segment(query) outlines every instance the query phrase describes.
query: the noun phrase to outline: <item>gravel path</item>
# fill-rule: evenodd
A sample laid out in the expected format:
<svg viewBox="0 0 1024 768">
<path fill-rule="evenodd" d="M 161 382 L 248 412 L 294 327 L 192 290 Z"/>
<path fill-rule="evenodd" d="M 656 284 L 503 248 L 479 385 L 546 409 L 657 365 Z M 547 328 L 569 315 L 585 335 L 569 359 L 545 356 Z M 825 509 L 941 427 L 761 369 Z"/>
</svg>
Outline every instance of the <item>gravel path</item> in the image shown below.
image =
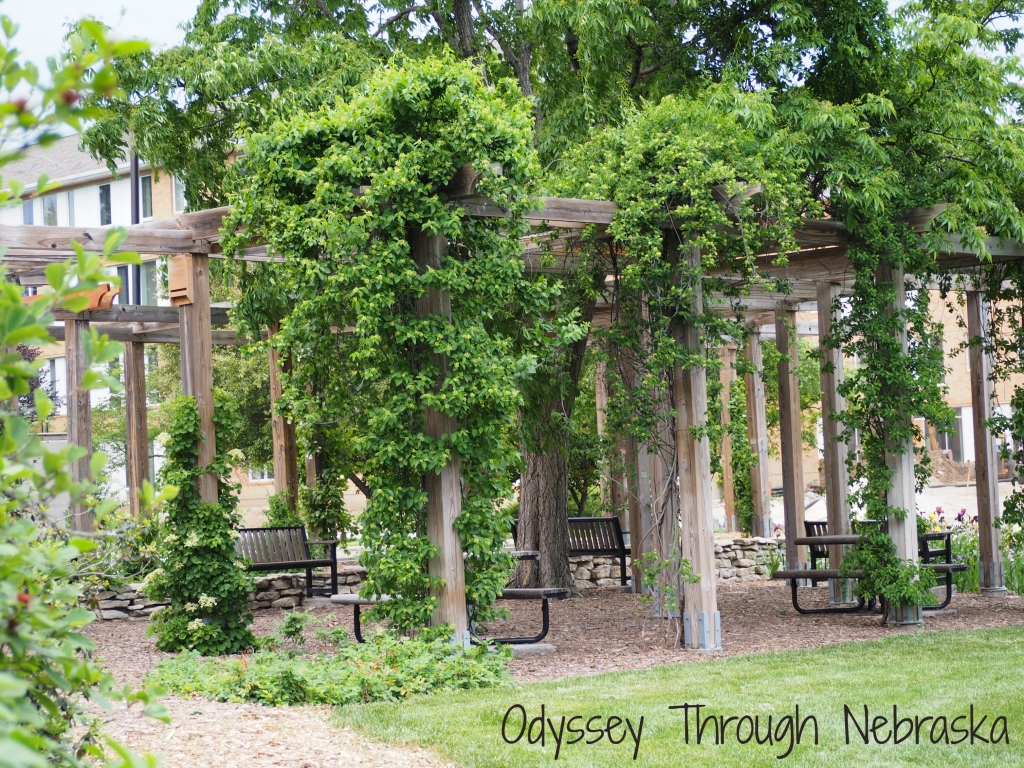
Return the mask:
<svg viewBox="0 0 1024 768">
<path fill-rule="evenodd" d="M 584 597 L 551 603 L 551 631 L 546 639 L 558 649 L 555 653 L 516 657 L 511 664 L 512 675 L 519 683 L 686 662 L 698 662 L 725 656 L 803 648 L 890 636 L 895 630 L 884 628 L 877 614 L 800 616 L 791 607 L 787 585 L 779 582 L 744 582 L 717 586 L 724 634 L 721 653 L 696 653 L 671 648 L 671 623 L 650 618 L 650 609 L 633 596 L 610 588 L 587 591 Z M 405 768 L 448 765 L 429 752 L 408 747 L 390 747 L 371 742 L 360 734 L 328 725 L 328 707 L 263 707 L 171 698 L 166 701 L 172 720 L 170 727 L 142 716 L 138 707 L 109 715 L 109 732 L 136 750 L 163 754 L 166 768 L 219 767 L 224 768 L 381 766 Z M 138 686 L 149 667 L 164 656 L 145 633 L 148 621 L 95 622 L 86 630 L 97 642 L 99 654 L 120 683 Z M 949 610 L 926 614 L 924 631 L 1024 625 L 1024 597 L 1010 596 L 1000 600 L 967 594 L 955 595 Z M 537 604 L 506 603 L 512 617 L 485 628 L 488 636 L 532 635 L 538 629 L 541 615 Z M 352 608 L 328 607 L 312 611 L 323 624 L 351 628 Z M 258 614 L 254 628 L 258 635 L 272 634 L 282 619 L 282 612 L 266 611 Z M 801 595 L 808 605 L 827 600 L 827 590 L 820 588 Z M 306 647 L 310 651 L 322 650 L 311 636 Z"/>
</svg>

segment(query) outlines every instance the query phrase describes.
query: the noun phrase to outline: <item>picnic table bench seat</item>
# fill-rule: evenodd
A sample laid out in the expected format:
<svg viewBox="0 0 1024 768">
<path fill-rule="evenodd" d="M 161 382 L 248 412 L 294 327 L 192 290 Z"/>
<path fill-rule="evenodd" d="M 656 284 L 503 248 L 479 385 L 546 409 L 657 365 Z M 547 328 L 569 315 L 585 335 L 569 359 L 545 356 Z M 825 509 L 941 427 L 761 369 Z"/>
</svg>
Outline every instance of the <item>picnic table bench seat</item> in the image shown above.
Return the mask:
<svg viewBox="0 0 1024 768">
<path fill-rule="evenodd" d="M 549 600 L 568 598 L 571 590 L 559 588 L 506 588 L 498 599 L 515 600 L 541 600 L 542 628 L 539 634 L 531 637 L 487 638 L 485 642 L 492 642 L 510 645 L 538 643 L 545 638 L 549 630 Z M 391 598 L 385 594 L 379 598 L 365 598 L 358 594 L 337 594 L 330 597 L 333 604 L 353 606 L 354 611 L 353 626 L 357 642 L 364 642 L 361 631 L 361 606 L 374 606 Z"/>
<path fill-rule="evenodd" d="M 285 569 L 304 568 L 306 573 L 306 596 L 323 595 L 334 596 L 338 592 L 337 540 L 315 541 L 307 540 L 305 528 L 301 526 L 246 528 L 238 529 L 239 536 L 236 542 L 236 552 L 250 560 L 249 571 L 271 571 Z M 313 567 L 330 567 L 330 588 L 314 588 L 312 574 Z M 329 546 L 329 557 L 314 558 L 310 550 L 311 545 Z"/>
</svg>

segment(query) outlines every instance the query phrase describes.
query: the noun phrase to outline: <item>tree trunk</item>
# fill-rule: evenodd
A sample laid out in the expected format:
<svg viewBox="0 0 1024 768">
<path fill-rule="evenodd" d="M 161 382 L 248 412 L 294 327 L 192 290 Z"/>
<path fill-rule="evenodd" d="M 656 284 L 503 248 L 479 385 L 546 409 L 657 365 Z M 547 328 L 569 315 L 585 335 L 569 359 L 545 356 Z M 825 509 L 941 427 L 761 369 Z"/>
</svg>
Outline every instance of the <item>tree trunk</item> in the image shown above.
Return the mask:
<svg viewBox="0 0 1024 768">
<path fill-rule="evenodd" d="M 545 587 L 572 588 L 573 582 L 568 559 L 569 546 L 568 533 L 568 457 L 554 446 L 549 452 L 543 454 L 525 453 L 526 467 L 521 479 L 520 494 L 520 514 L 517 529 L 517 548 L 523 550 L 535 550 L 540 552 L 539 561 L 520 561 L 510 583 L 517 587 Z"/>
</svg>

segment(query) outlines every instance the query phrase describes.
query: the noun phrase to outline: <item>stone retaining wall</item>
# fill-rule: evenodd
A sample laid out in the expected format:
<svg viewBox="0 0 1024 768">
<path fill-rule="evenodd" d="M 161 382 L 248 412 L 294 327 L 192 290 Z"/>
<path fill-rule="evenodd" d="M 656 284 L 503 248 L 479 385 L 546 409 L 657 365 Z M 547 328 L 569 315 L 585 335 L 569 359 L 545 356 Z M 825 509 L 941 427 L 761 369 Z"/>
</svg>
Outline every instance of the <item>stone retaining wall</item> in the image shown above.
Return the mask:
<svg viewBox="0 0 1024 768">
<path fill-rule="evenodd" d="M 768 580 L 767 556 L 769 552 L 782 552 L 785 544 L 783 539 L 745 538 L 741 539 L 715 539 L 716 574 L 720 581 Z M 300 607 L 305 601 L 305 573 L 259 574 L 255 575 L 256 590 L 248 596 L 250 611 Z M 148 617 L 165 604 L 145 597 L 141 592 L 142 583 L 133 583 L 96 595 L 90 606 L 96 610 L 98 618 L 108 620 Z M 618 587 L 620 583 L 619 559 L 607 557 L 572 557 L 569 563 L 576 588 L 582 590 L 604 587 Z M 357 592 L 365 576 L 365 568 L 353 562 L 341 561 L 338 567 L 338 593 L 345 594 Z M 330 577 L 328 569 L 317 569 L 313 576 L 314 587 L 324 588 L 329 585 Z M 631 562 L 627 556 L 627 569 Z"/>
</svg>

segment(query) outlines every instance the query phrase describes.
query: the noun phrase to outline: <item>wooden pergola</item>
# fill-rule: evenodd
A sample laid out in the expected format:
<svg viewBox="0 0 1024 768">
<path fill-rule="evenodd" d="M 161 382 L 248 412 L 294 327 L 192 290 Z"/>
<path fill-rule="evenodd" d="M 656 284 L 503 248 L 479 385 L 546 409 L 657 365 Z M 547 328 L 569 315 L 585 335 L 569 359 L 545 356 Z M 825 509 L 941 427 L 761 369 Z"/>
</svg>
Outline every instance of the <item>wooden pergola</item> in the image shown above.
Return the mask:
<svg viewBox="0 0 1024 768">
<path fill-rule="evenodd" d="M 209 259 L 221 257 L 221 223 L 229 209 L 218 208 L 130 226 L 120 250 L 172 256 L 172 307 L 120 305 L 77 313 L 57 312 L 64 325 L 50 330 L 65 342 L 69 384 L 68 440 L 92 451 L 89 394 L 76 389 L 83 373 L 82 336 L 93 325 L 126 345 L 125 378 L 128 421 L 128 481 L 134 510 L 138 504 L 136 489 L 148 475 L 144 347 L 152 342 L 181 344 L 182 393 L 196 397 L 204 438 L 200 445 L 200 466 L 207 466 L 214 457 L 212 346 L 245 343 L 234 331 L 213 328 L 227 323 L 226 309 L 210 305 Z M 743 313 L 754 330 L 742 352 L 759 371 L 762 366 L 759 326 L 774 320 L 778 348 L 784 355 L 777 371 L 780 397 L 787 569 L 806 568 L 806 552 L 793 541 L 803 533 L 804 490 L 795 327 L 796 310 L 817 307 L 819 333 L 827 335 L 837 298 L 848 292 L 853 274 L 844 226 L 833 220 L 808 221 L 797 233 L 798 249 L 783 267 L 772 264 L 774 254 L 757 258 L 760 270 L 789 282 L 787 292 L 773 293 L 757 288 L 740 300 L 698 290 L 696 300 L 718 312 Z M 671 395 L 677 418 L 669 441 L 674 461 L 678 472 L 678 514 L 683 556 L 689 559 L 701 582 L 684 585 L 686 647 L 709 650 L 721 647 L 720 619 L 717 606 L 709 445 L 691 429 L 707 419 L 707 386 L 705 370 L 677 371 Z M 995 519 L 998 515 L 996 442 L 985 424 L 991 415 L 990 362 L 979 344 L 970 348 L 983 592 L 997 596 L 1005 592 Z M 444 579 L 434 622 L 450 622 L 461 640 L 467 627 L 462 549 L 452 523 L 461 511 L 457 458 L 437 476 L 426 477 L 428 534 L 440 553 L 429 565 L 430 573 Z M 523 239 L 523 258 L 529 270 L 563 272 L 574 270 L 572 240 L 591 225 L 602 238 L 617 209 L 611 202 L 550 198 L 528 216 L 532 232 Z M 73 241 L 90 251 L 102 251 L 105 233 L 103 228 L 0 226 L 0 244 L 10 280 L 37 285 L 46 264 L 73 256 Z M 850 534 L 845 444 L 835 440 L 842 426 L 828 415 L 845 409 L 837 390 L 843 376 L 842 351 L 830 350 L 825 355 L 833 370 L 821 374 L 827 513 L 830 534 Z M 756 534 L 768 536 L 770 489 L 767 465 L 768 442 L 761 376 L 747 374 L 748 436 L 759 463 L 752 471 Z M 917 558 L 913 450 L 893 454 L 893 484 L 888 503 L 909 510 L 904 520 L 890 519 L 889 530 L 901 559 Z M 634 563 L 639 559 L 657 490 L 655 457 L 641 446 L 631 453 L 639 483 L 627 493 Z M 298 492 L 298 456 L 294 426 L 275 415 L 273 430 L 276 487 Z M 447 189 L 449 199 L 475 217 L 501 217 L 506 211 L 475 195 L 473 174 L 462 172 Z M 939 266 L 953 271 L 978 266 L 977 257 L 950 236 Z M 417 264 L 439 263 L 448 245 L 442 238 L 424 237 L 410 245 Z M 969 335 L 974 339 L 985 335 L 986 309 L 983 292 L 968 292 Z M 450 313 L 450 296 L 432 289 L 416 307 L 421 314 Z M 1024 260 L 1024 249 L 1018 243 L 986 242 L 994 261 Z M 456 428 L 447 417 L 428 410 L 425 416 L 429 433 L 437 437 Z M 703 347 L 695 328 L 684 326 L 675 343 L 694 349 Z M 271 402 L 281 397 L 277 356 L 271 353 Z M 216 477 L 204 474 L 200 490 L 204 501 L 216 501 Z M 247 249 L 244 260 L 272 261 L 264 245 Z M 73 509 L 73 526 L 84 529 L 92 524 L 84 509 Z M 88 455 L 71 468 L 76 478 L 85 478 L 90 464 Z M 608 323 L 615 306 L 598 307 L 594 323 Z M 915 212 L 909 223 L 923 229 L 929 212 Z M 904 275 L 892 271 L 879 276 L 903 287 Z M 724 350 L 723 377 L 730 376 L 732 351 Z M 842 546 L 829 548 L 836 568 L 842 556 Z M 833 583 L 833 599 L 841 601 L 840 584 Z"/>
</svg>

